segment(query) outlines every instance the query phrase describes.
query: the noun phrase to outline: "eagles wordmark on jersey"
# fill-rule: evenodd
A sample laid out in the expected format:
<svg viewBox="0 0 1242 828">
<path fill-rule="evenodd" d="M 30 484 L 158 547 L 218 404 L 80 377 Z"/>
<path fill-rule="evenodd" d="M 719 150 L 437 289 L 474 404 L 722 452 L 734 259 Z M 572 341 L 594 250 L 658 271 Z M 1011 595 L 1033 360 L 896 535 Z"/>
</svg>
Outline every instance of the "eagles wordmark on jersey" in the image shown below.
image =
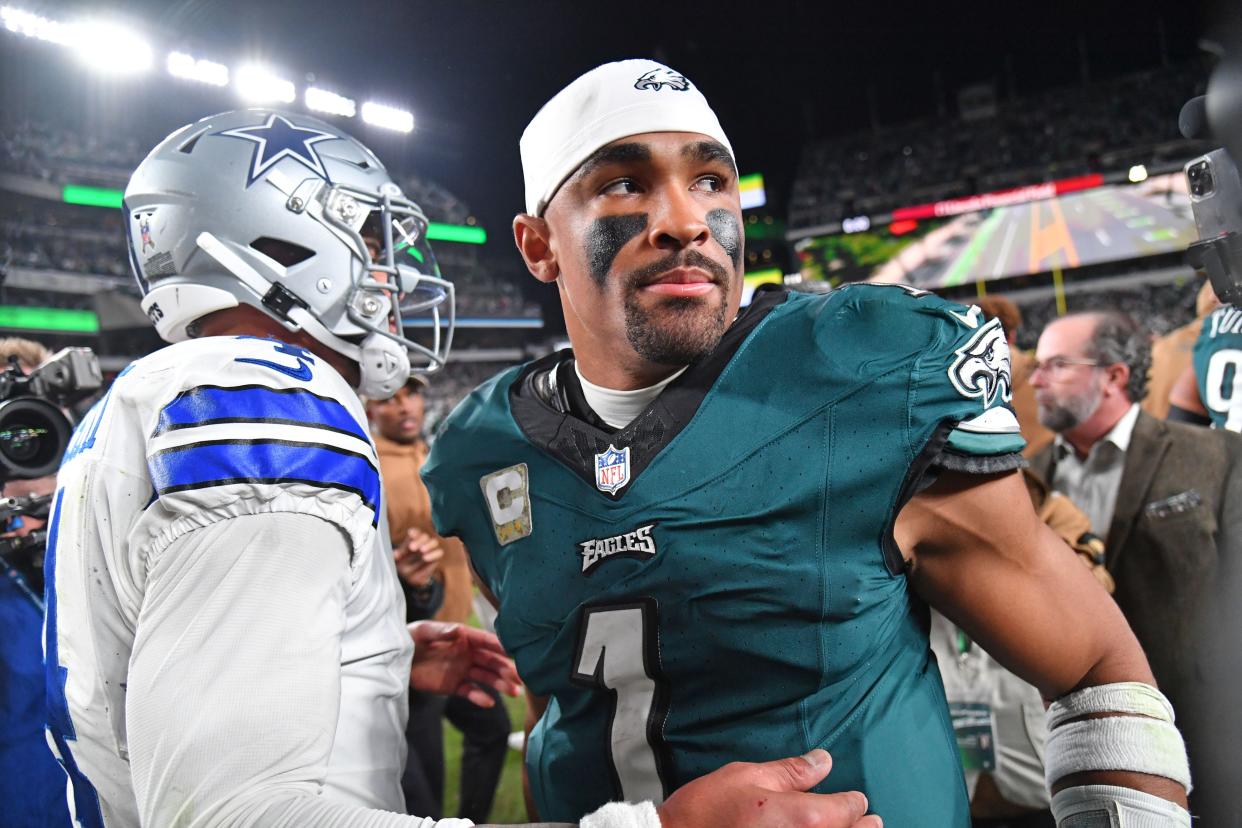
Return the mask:
<svg viewBox="0 0 1242 828">
<path fill-rule="evenodd" d="M 439 532 L 463 538 L 479 575 L 499 601 L 498 633 L 532 692 L 551 699 L 528 744 L 527 766 L 541 818 L 573 821 L 611 799 L 660 801 L 675 788 L 732 760 L 767 760 L 825 747 L 836 759 L 822 790 L 862 790 L 888 825 L 961 826 L 970 823 L 963 778 L 937 670 L 929 655 L 925 614 L 909 591 L 891 530 L 897 513 L 933 467 L 989 473 L 1018 467 L 1022 442 L 1011 410 L 1008 350 L 999 324 L 925 292 L 899 286 L 857 285 L 822 296 L 761 291 L 711 354 L 679 375 L 628 427 L 611 433 L 577 402 L 571 356 L 564 352 L 507 372 L 478 388 L 448 419 L 424 468 Z"/>
</svg>

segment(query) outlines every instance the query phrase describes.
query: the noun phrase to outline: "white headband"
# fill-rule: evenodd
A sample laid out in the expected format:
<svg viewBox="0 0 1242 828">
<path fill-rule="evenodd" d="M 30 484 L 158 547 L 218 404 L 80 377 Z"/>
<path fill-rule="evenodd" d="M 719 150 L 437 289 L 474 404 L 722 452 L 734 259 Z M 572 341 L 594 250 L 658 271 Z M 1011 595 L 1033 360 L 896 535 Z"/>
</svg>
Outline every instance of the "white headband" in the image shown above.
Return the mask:
<svg viewBox="0 0 1242 828">
<path fill-rule="evenodd" d="M 733 151 L 719 121 L 701 92 L 679 73 L 653 60 L 635 59 L 604 64 L 582 75 L 547 102 L 529 123 L 520 140 L 527 213 L 540 216 L 561 184 L 595 151 L 620 138 L 648 132 L 689 132 L 706 135 Z"/>
</svg>

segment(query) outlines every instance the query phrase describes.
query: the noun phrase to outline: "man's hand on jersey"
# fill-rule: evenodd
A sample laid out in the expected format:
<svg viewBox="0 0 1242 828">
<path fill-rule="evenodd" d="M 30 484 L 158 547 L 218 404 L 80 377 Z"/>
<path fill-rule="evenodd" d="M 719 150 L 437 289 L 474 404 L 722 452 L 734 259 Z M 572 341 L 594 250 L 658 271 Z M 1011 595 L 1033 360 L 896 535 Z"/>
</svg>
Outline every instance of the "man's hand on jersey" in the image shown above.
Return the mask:
<svg viewBox="0 0 1242 828">
<path fill-rule="evenodd" d="M 496 635 L 460 624 L 431 621 L 422 621 L 408 625 L 415 646 L 410 683 L 413 688 L 426 692 L 461 696 L 483 708 L 493 707 L 495 700 L 480 687 L 489 687 L 502 694 L 516 697 L 520 691 L 520 682 L 513 661 L 507 657 Z"/>
<path fill-rule="evenodd" d="M 763 763 L 731 763 L 678 789 L 658 809 L 662 828 L 696 828 L 700 826 L 750 828 L 883 828 L 879 816 L 864 816 L 867 809 L 867 798 L 859 792 L 828 794 L 803 793 L 827 776 L 832 763 L 828 752 L 816 749 L 804 756 Z"/>
<path fill-rule="evenodd" d="M 407 585 L 416 588 L 424 588 L 428 585 L 444 553 L 438 539 L 432 535 L 415 528 L 409 528 L 405 541 L 394 548 L 394 558 L 398 574 Z"/>
</svg>

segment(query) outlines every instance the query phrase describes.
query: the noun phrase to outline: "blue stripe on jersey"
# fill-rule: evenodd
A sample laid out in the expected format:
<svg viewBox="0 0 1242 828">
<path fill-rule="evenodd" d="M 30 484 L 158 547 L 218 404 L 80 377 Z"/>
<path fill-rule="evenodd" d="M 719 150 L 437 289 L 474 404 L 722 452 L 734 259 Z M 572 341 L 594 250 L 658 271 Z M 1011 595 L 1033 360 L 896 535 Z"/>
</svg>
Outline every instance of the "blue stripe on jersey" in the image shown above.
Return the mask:
<svg viewBox="0 0 1242 828">
<path fill-rule="evenodd" d="M 236 483 L 301 483 L 353 492 L 375 513 L 374 526 L 377 522 L 380 491 L 380 475 L 369 459 L 361 455 L 325 446 L 278 440 L 231 440 L 203 442 L 164 450 L 152 455 L 149 460 L 150 474 L 159 494 Z"/>
<path fill-rule="evenodd" d="M 68 745 L 77 738 L 70 714 L 65 690 L 68 670 L 60 665 L 58 650 L 58 611 L 56 581 L 57 547 L 63 490 L 57 490 L 52 507 L 45 552 L 45 591 L 47 612 L 45 626 L 45 665 L 47 700 L 47 725 L 57 747 L 58 758 L 72 781 L 72 788 L 77 824 L 85 828 L 103 828 L 104 822 L 97 792 L 76 764 Z"/>
<path fill-rule="evenodd" d="M 363 428 L 339 401 L 318 395 L 301 388 L 277 389 L 259 385 L 232 387 L 209 386 L 203 385 L 182 392 L 162 409 L 153 437 L 172 430 L 221 423 L 272 423 L 304 426 L 325 429 L 357 437 L 365 441 L 369 439 Z"/>
</svg>

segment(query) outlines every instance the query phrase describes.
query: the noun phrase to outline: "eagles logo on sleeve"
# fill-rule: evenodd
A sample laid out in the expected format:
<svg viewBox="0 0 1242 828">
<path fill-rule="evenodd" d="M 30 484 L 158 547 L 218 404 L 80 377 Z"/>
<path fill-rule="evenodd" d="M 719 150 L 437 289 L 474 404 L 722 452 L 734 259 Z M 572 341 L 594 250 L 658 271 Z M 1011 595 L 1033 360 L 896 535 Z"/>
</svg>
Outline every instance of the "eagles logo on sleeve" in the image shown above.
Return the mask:
<svg viewBox="0 0 1242 828">
<path fill-rule="evenodd" d="M 956 390 L 967 398 L 981 398 L 984 408 L 990 407 L 998 398 L 1007 404 L 1012 398 L 1012 379 L 1009 348 L 999 319 L 994 319 L 982 327 L 963 345 L 955 351 L 956 357 L 948 371 L 949 378 Z"/>
</svg>

